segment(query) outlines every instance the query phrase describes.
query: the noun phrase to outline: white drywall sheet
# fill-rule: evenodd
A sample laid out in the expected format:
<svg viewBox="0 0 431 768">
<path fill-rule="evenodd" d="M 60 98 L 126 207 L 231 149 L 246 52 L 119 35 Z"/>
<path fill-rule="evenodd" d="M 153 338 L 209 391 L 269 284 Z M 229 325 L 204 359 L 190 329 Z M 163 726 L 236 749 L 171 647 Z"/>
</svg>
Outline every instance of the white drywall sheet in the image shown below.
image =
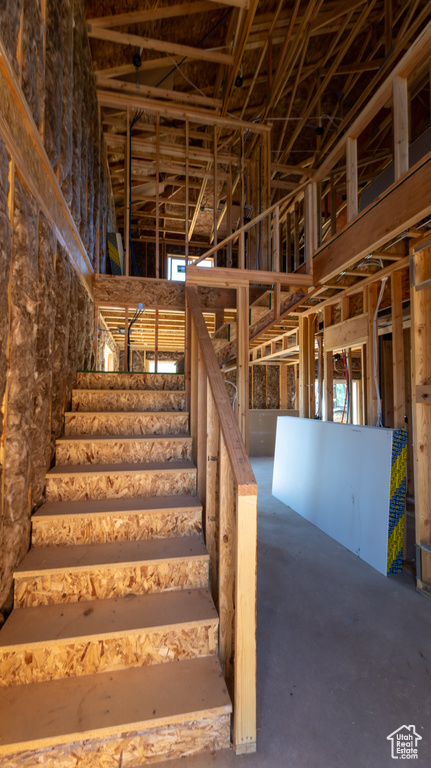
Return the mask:
<svg viewBox="0 0 431 768">
<path fill-rule="evenodd" d="M 277 426 L 273 480 L 273 495 L 386 576 L 387 562 L 391 466 L 392 429 L 350 425 L 309 419 L 289 417 L 278 417 Z"/>
</svg>

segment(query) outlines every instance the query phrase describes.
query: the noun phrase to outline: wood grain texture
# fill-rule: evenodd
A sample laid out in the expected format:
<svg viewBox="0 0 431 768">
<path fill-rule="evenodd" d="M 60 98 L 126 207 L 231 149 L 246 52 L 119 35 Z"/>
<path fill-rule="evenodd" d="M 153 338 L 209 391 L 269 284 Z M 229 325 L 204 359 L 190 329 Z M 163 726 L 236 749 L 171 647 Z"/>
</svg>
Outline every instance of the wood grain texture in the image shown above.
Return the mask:
<svg viewBox="0 0 431 768">
<path fill-rule="evenodd" d="M 32 526 L 32 546 L 61 546 L 71 544 L 88 544 L 118 541 L 127 541 L 178 536 L 186 536 L 200 534 L 202 530 L 202 512 L 198 509 L 193 509 L 186 511 L 166 510 L 100 514 L 90 515 L 73 515 L 53 517 L 33 517 Z"/>
<path fill-rule="evenodd" d="M 133 374 L 120 372 L 116 373 L 84 371 L 77 372 L 76 389 L 88 389 L 150 390 L 167 390 L 171 391 L 184 389 L 184 376 L 180 374 L 166 374 L 160 373 L 156 374 L 136 373 Z"/>
<path fill-rule="evenodd" d="M 167 412 L 160 411 L 148 412 L 111 412 L 65 412 L 65 436 L 104 435 L 118 436 L 122 435 L 181 434 L 188 434 L 188 413 L 183 411 Z"/>
<path fill-rule="evenodd" d="M 45 748 L 43 752 L 43 763 L 38 763 L 45 768 L 125 768 L 142 768 L 142 765 L 210 750 L 228 749 L 230 745 L 230 714 L 209 715 L 205 717 L 185 719 L 183 723 L 168 724 L 150 728 L 135 728 L 130 731 L 122 731 L 115 737 L 88 738 Z M 41 754 L 38 748 L 30 748 L 0 756 L 0 768 L 35 768 Z"/>
<path fill-rule="evenodd" d="M 84 474 L 74 473 L 60 475 L 48 474 L 46 485 L 46 501 L 66 501 L 71 500 L 124 498 L 167 495 L 196 494 L 196 469 L 172 469 L 113 471 L 102 473 L 96 470 L 92 473 L 88 472 Z M 97 468 L 101 465 L 89 465 Z M 120 467 L 123 465 L 112 465 Z"/>
<path fill-rule="evenodd" d="M 183 460 L 191 461 L 191 438 L 185 437 L 167 437 L 162 439 L 158 436 L 153 438 L 103 439 L 60 439 L 56 445 L 56 462 L 61 465 L 75 465 L 113 463 L 134 463 L 169 462 Z"/>
<path fill-rule="evenodd" d="M 176 391 L 136 391 L 130 390 L 126 391 L 116 390 L 72 390 L 72 410 L 84 412 L 105 411 L 143 411 L 147 412 L 162 411 L 185 411 L 185 393 Z"/>
<path fill-rule="evenodd" d="M 159 664 L 202 656 L 215 655 L 217 646 L 218 622 L 201 622 L 167 628 L 155 628 L 105 634 L 101 636 L 68 638 L 60 641 L 55 639 L 49 642 L 11 646 L 0 648 L 0 686 L 20 685 L 75 676 L 106 672 L 131 666 L 135 667 L 152 664 Z"/>
<path fill-rule="evenodd" d="M 141 563 L 90 566 L 69 571 L 49 570 L 31 574 L 15 572 L 15 608 L 48 605 L 61 602 L 67 603 L 101 599 L 133 594 L 144 594 L 169 590 L 204 587 L 208 586 L 208 556 L 197 556 L 192 558 L 179 558 Z"/>
</svg>

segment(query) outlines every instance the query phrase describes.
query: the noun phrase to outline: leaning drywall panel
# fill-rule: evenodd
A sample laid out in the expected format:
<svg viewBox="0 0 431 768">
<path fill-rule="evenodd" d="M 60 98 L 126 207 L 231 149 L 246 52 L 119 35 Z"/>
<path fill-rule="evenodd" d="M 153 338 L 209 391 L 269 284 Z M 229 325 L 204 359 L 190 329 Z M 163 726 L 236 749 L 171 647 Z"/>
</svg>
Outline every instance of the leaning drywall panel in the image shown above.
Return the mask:
<svg viewBox="0 0 431 768">
<path fill-rule="evenodd" d="M 277 427 L 272 494 L 383 574 L 387 572 L 388 526 L 391 467 L 392 429 L 348 425 L 293 417 L 279 417 Z"/>
</svg>

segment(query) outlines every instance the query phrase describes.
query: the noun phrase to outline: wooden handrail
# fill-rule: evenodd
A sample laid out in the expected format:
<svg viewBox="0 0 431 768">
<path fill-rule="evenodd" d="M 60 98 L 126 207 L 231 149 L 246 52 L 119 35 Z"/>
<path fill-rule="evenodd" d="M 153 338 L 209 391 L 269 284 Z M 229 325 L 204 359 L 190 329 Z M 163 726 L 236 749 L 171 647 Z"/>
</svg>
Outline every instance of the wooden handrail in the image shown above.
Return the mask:
<svg viewBox="0 0 431 768">
<path fill-rule="evenodd" d="M 200 348 L 214 399 L 218 412 L 221 427 L 232 469 L 234 481 L 238 488 L 239 495 L 257 495 L 257 484 L 243 443 L 238 425 L 233 412 L 216 356 L 202 313 L 196 291 L 190 287 L 186 287 L 186 296 L 197 334 Z"/>
</svg>

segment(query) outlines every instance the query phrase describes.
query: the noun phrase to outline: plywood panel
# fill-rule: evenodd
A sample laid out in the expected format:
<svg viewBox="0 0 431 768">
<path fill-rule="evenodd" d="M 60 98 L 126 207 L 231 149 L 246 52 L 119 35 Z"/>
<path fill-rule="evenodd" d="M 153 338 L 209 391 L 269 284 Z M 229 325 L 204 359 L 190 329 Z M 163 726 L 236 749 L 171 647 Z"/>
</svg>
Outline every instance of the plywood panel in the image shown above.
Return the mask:
<svg viewBox="0 0 431 768">
<path fill-rule="evenodd" d="M 185 437 L 165 437 L 156 436 L 152 438 L 124 438 L 110 439 L 106 438 L 88 439 L 60 439 L 56 445 L 56 462 L 61 465 L 73 465 L 113 463 L 134 463 L 169 462 L 183 460 L 191 461 L 191 438 Z"/>
<path fill-rule="evenodd" d="M 72 410 L 84 412 L 109 411 L 180 411 L 185 409 L 185 392 L 159 391 L 83 390 L 72 390 Z"/>
<path fill-rule="evenodd" d="M 65 412 L 65 436 L 91 435 L 119 435 L 184 434 L 188 434 L 188 413 L 182 411 L 168 412 L 104 412 Z"/>
<path fill-rule="evenodd" d="M 178 374 L 165 374 L 125 373 L 121 372 L 115 373 L 82 371 L 77 373 L 76 388 L 81 389 L 90 389 L 149 390 L 184 390 L 184 375 Z"/>
<path fill-rule="evenodd" d="M 142 563 L 107 565 L 100 565 L 68 571 L 51 570 L 30 574 L 16 572 L 15 577 L 15 595 L 14 606 L 18 608 L 52 604 L 62 602 L 67 603 L 110 598 L 125 595 L 150 593 L 176 589 L 208 587 L 208 556 L 190 558 L 180 558 Z"/>
<path fill-rule="evenodd" d="M 99 471 L 102 465 L 90 465 L 95 469 L 94 473 L 86 471 L 81 473 L 77 472 L 59 475 L 50 473 L 47 475 L 46 492 L 46 501 L 59 501 L 112 498 L 127 498 L 139 496 L 152 496 L 186 494 L 196 494 L 196 470 L 192 468 L 188 469 L 164 469 L 138 470 L 133 469 L 118 471 L 124 465 L 112 465 L 111 470 Z"/>
</svg>

